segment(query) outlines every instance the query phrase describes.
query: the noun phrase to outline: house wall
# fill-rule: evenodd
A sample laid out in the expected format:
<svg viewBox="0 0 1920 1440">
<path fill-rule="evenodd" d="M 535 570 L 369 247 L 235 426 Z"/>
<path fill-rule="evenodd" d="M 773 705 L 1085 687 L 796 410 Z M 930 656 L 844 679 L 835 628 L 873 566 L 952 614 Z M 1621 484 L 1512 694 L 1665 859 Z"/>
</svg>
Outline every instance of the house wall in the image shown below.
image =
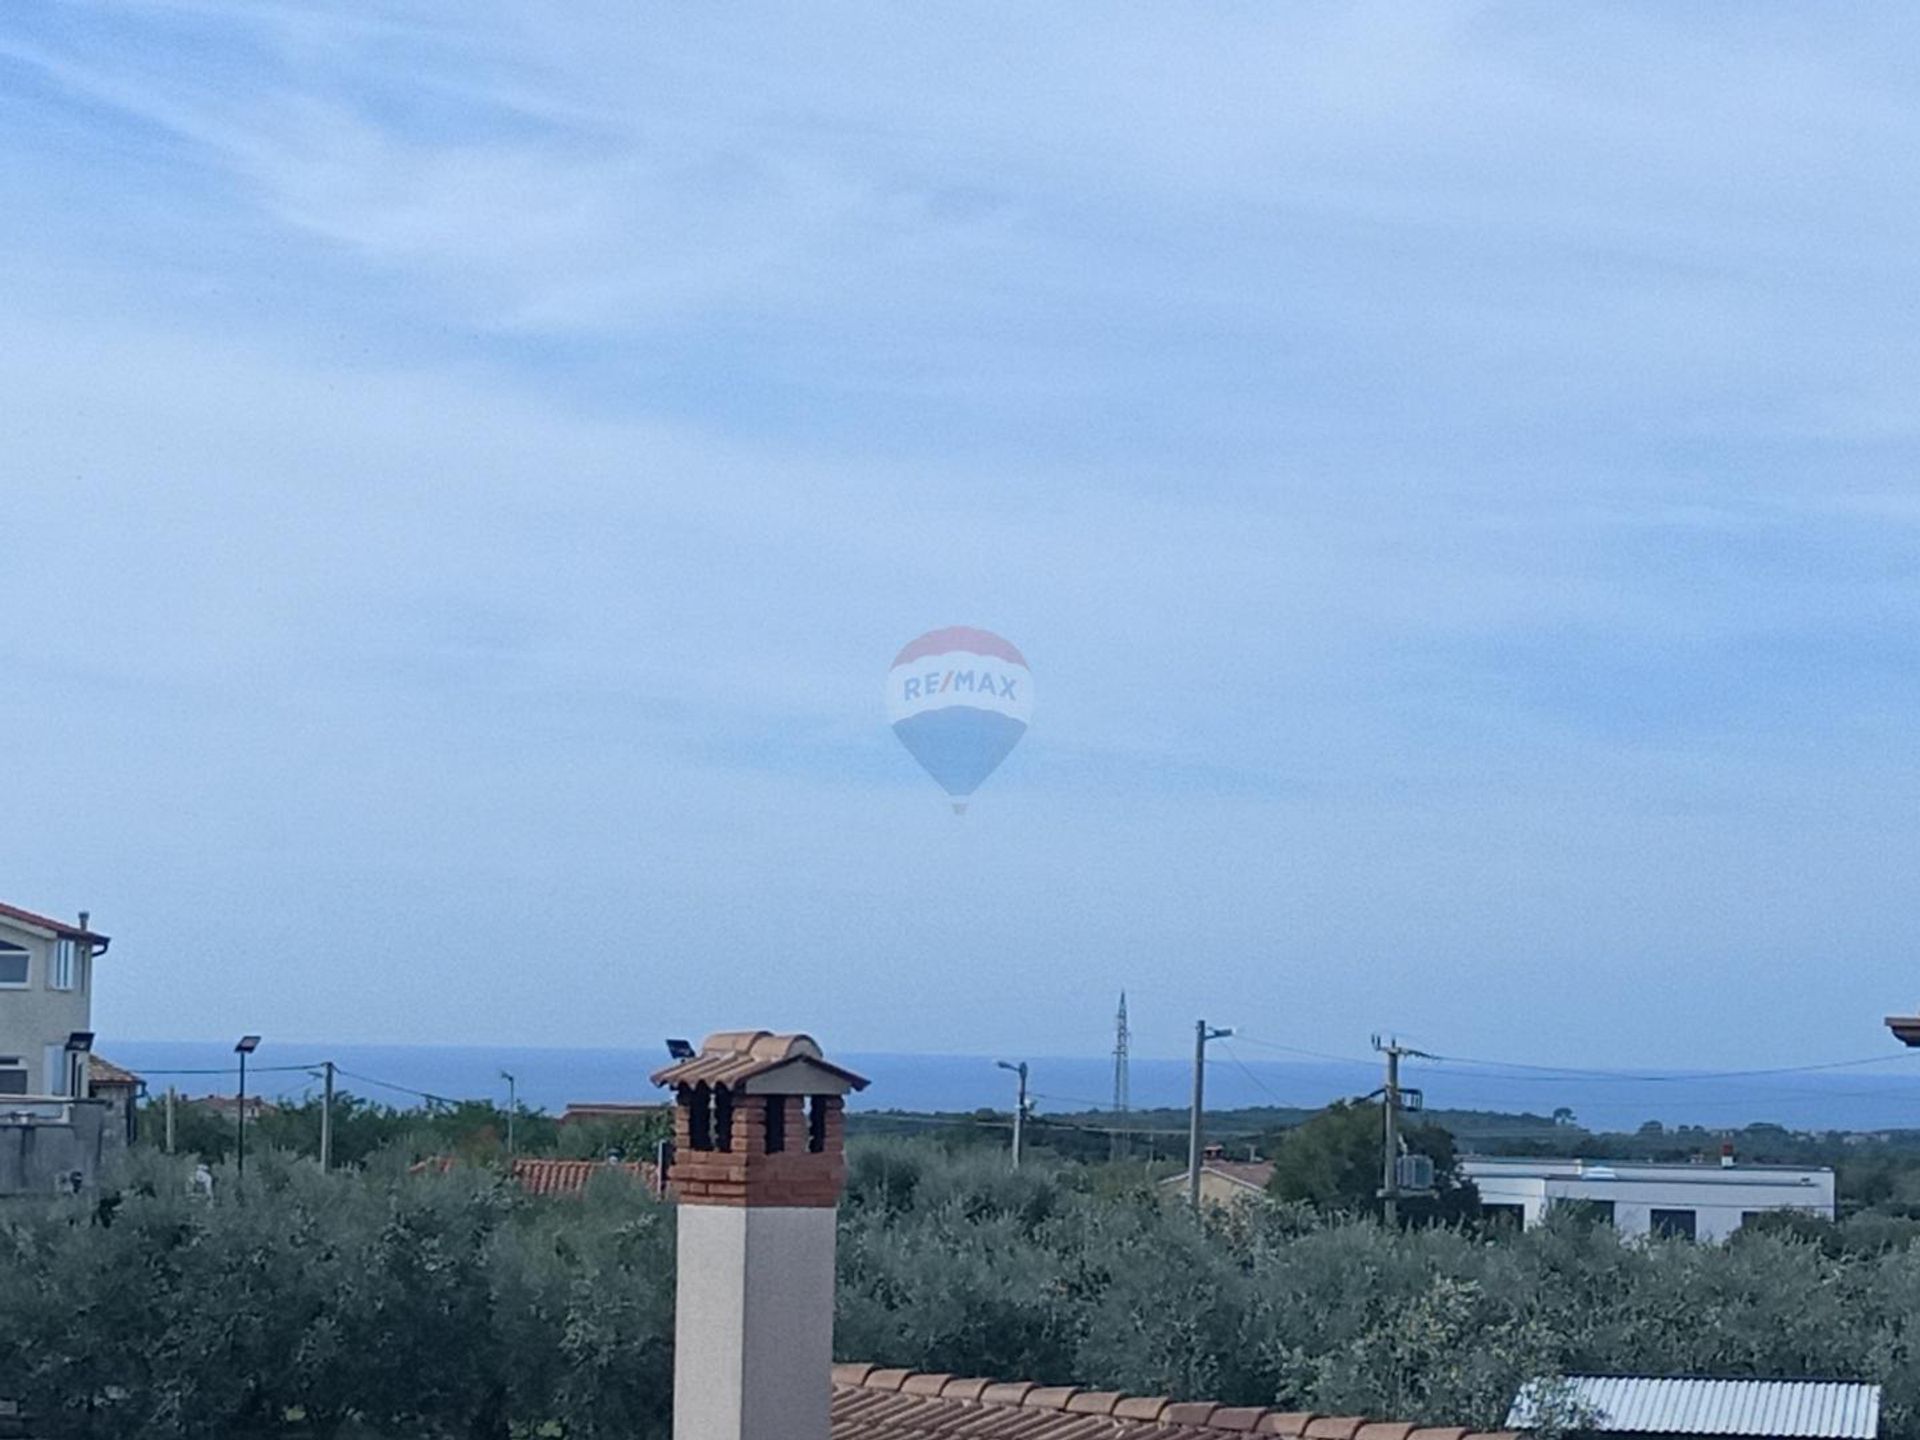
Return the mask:
<svg viewBox="0 0 1920 1440">
<path fill-rule="evenodd" d="M 63 1048 L 72 1032 L 91 1030 L 90 1000 L 94 959 L 83 955 L 79 958 L 76 988 L 70 992 L 49 989 L 55 940 L 0 919 L 0 938 L 29 950 L 29 977 L 26 989 L 0 987 L 0 1057 L 16 1056 L 26 1065 L 28 1093 L 41 1095 L 58 1093 L 62 1076 L 47 1071 L 46 1052 L 48 1045 Z"/>
<path fill-rule="evenodd" d="M 107 1103 L 90 1101 L 71 1101 L 21 1108 L 27 1113 L 0 1113 L 0 1196 L 50 1195 L 77 1188 L 91 1189 L 107 1157 L 125 1144 Z"/>
<path fill-rule="evenodd" d="M 1735 1234 L 1749 1214 L 1781 1209 L 1833 1218 L 1835 1210 L 1834 1176 L 1829 1169 L 1756 1166 L 1671 1166 L 1542 1161 L 1532 1162 L 1466 1159 L 1461 1162 L 1461 1172 L 1475 1183 L 1483 1204 L 1520 1206 L 1528 1229 L 1540 1223 L 1556 1203 L 1599 1202 L 1613 1206 L 1613 1223 L 1621 1233 L 1635 1237 L 1651 1233 L 1653 1210 L 1684 1210 L 1695 1214 L 1695 1239 L 1718 1241 Z"/>
</svg>

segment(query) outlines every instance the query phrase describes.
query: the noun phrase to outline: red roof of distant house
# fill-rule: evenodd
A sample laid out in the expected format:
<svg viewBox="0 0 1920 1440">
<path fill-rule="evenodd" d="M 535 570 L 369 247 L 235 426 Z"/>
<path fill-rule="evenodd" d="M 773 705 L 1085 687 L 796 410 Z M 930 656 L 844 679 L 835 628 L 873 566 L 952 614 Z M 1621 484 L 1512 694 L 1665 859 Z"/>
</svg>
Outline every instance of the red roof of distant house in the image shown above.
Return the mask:
<svg viewBox="0 0 1920 1440">
<path fill-rule="evenodd" d="M 654 1167 L 647 1163 L 525 1157 L 514 1161 L 512 1171 L 514 1179 L 530 1194 L 538 1196 L 576 1195 L 583 1193 L 595 1175 L 610 1172 L 623 1173 L 652 1186 L 654 1182 Z"/>
<path fill-rule="evenodd" d="M 539 1157 L 522 1157 L 512 1161 L 511 1176 L 528 1194 L 546 1197 L 582 1194 L 595 1175 L 611 1171 L 626 1174 L 656 1189 L 655 1168 L 651 1163 Z M 427 1157 L 412 1165 L 409 1173 L 450 1173 L 459 1161 L 453 1155 Z"/>
<path fill-rule="evenodd" d="M 49 917 L 0 902 L 0 919 L 11 919 L 29 926 L 51 931 L 62 938 L 88 940 L 104 950 L 109 942 L 109 937 L 72 923 Z"/>
</svg>

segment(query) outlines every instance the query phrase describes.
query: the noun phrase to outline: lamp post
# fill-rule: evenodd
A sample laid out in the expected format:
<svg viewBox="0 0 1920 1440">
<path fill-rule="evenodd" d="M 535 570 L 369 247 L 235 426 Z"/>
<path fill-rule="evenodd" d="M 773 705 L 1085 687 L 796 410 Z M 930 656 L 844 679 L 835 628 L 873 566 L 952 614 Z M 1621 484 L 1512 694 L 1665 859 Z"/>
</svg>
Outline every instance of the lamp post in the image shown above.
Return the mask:
<svg viewBox="0 0 1920 1440">
<path fill-rule="evenodd" d="M 515 1154 L 515 1117 L 517 1110 L 517 1081 L 514 1075 L 502 1069 L 499 1073 L 501 1078 L 507 1082 L 509 1093 L 509 1102 L 507 1116 L 506 1147 L 510 1161 Z"/>
<path fill-rule="evenodd" d="M 248 1057 L 257 1050 L 262 1038 L 257 1035 L 245 1035 L 236 1043 L 235 1052 L 239 1058 L 238 1103 L 238 1123 L 236 1157 L 236 1195 L 244 1178 L 246 1114 L 246 1070 Z"/>
<path fill-rule="evenodd" d="M 1020 1166 L 1023 1152 L 1024 1122 L 1028 1107 L 1027 1091 L 1029 1067 L 1026 1061 L 1017 1063 L 997 1061 L 997 1067 L 1017 1074 L 1018 1080 L 1017 1103 L 1013 1119 L 1011 1164 L 1016 1170 Z"/>
</svg>

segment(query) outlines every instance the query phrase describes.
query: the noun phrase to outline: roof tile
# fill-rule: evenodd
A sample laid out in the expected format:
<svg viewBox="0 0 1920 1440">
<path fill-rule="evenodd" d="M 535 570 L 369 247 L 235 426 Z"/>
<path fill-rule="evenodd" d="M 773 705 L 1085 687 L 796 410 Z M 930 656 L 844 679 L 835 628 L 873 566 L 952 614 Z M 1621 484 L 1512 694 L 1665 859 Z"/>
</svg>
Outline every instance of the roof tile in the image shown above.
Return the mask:
<svg viewBox="0 0 1920 1440">
<path fill-rule="evenodd" d="M 1214 1412 L 1207 1423 L 1210 1428 L 1234 1432 L 1254 1431 L 1267 1413 L 1265 1407 L 1221 1407 Z M 1402 1437 L 1392 1437 L 1392 1440 L 1402 1440 Z"/>
<path fill-rule="evenodd" d="M 1050 1387 L 1037 1387 L 1027 1392 L 1021 1402 L 1024 1406 L 1038 1408 L 1065 1409 L 1072 1398 L 1079 1393 L 1078 1387 L 1066 1386 L 1052 1386 Z"/>
<path fill-rule="evenodd" d="M 1294 1437 L 1303 1436 L 1311 1423 L 1318 1418 L 1313 1412 L 1295 1412 L 1269 1411 L 1257 1427 L 1258 1433 Z"/>
<path fill-rule="evenodd" d="M 993 1404 L 1019 1405 L 1030 1390 L 1037 1388 L 1030 1382 L 998 1382 L 988 1386 L 979 1399 L 984 1403 Z"/>
<path fill-rule="evenodd" d="M 1162 1413 L 1161 1420 L 1162 1425 L 1207 1426 L 1214 1412 L 1220 1407 L 1210 1402 L 1177 1402 L 1168 1405 Z"/>
</svg>

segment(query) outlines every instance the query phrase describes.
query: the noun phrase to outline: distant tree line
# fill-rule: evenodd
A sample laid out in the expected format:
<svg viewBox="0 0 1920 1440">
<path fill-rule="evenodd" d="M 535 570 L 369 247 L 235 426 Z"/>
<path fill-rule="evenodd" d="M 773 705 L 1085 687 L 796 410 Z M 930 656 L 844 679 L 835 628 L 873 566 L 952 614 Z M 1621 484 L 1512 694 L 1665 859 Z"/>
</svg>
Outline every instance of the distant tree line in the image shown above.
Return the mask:
<svg viewBox="0 0 1920 1440">
<path fill-rule="evenodd" d="M 842 1213 L 837 1346 L 842 1359 L 1431 1423 L 1497 1426 L 1526 1378 L 1572 1371 L 1832 1376 L 1884 1382 L 1888 1440 L 1920 1440 L 1920 1224 L 1881 1214 L 1830 1226 L 1802 1219 L 1753 1227 L 1725 1246 L 1633 1241 L 1570 1217 L 1497 1239 L 1462 1221 L 1389 1230 L 1363 1217 L 1279 1200 L 1199 1221 L 1154 1191 L 1146 1167 L 1034 1163 L 1010 1173 L 1001 1155 L 896 1140 L 856 1144 Z M 92 1198 L 16 1202 L 0 1210 L 0 1394 L 24 1404 L 34 1436 L 215 1437 L 665 1437 L 671 1401 L 673 1211 L 617 1172 L 597 1176 L 584 1199 L 532 1199 L 487 1165 L 414 1175 L 392 1148 L 358 1170 L 322 1176 L 309 1159 L 251 1149 L 244 1198 L 228 1165 L 216 1166 L 212 1196 L 194 1193 L 189 1160 L 138 1151 L 113 1189 Z"/>
<path fill-rule="evenodd" d="M 467 1100 L 401 1108 L 384 1105 L 342 1090 L 335 1094 L 332 1121 L 334 1162 L 355 1167 L 390 1152 L 411 1160 L 448 1155 L 478 1163 L 505 1157 L 509 1112 L 488 1101 Z M 512 1114 L 515 1153 L 589 1159 L 651 1159 L 656 1142 L 671 1133 L 667 1110 L 626 1117 L 598 1117 L 562 1124 L 549 1113 L 522 1106 Z M 320 1144 L 322 1100 L 316 1095 L 250 1108 L 247 1121 L 249 1147 L 317 1158 Z M 230 1158 L 237 1142 L 237 1117 L 231 1104 L 175 1099 L 174 1138 L 176 1152 L 216 1162 Z M 138 1129 L 144 1146 L 162 1147 L 165 1135 L 165 1100 L 154 1096 L 143 1105 Z"/>
</svg>

